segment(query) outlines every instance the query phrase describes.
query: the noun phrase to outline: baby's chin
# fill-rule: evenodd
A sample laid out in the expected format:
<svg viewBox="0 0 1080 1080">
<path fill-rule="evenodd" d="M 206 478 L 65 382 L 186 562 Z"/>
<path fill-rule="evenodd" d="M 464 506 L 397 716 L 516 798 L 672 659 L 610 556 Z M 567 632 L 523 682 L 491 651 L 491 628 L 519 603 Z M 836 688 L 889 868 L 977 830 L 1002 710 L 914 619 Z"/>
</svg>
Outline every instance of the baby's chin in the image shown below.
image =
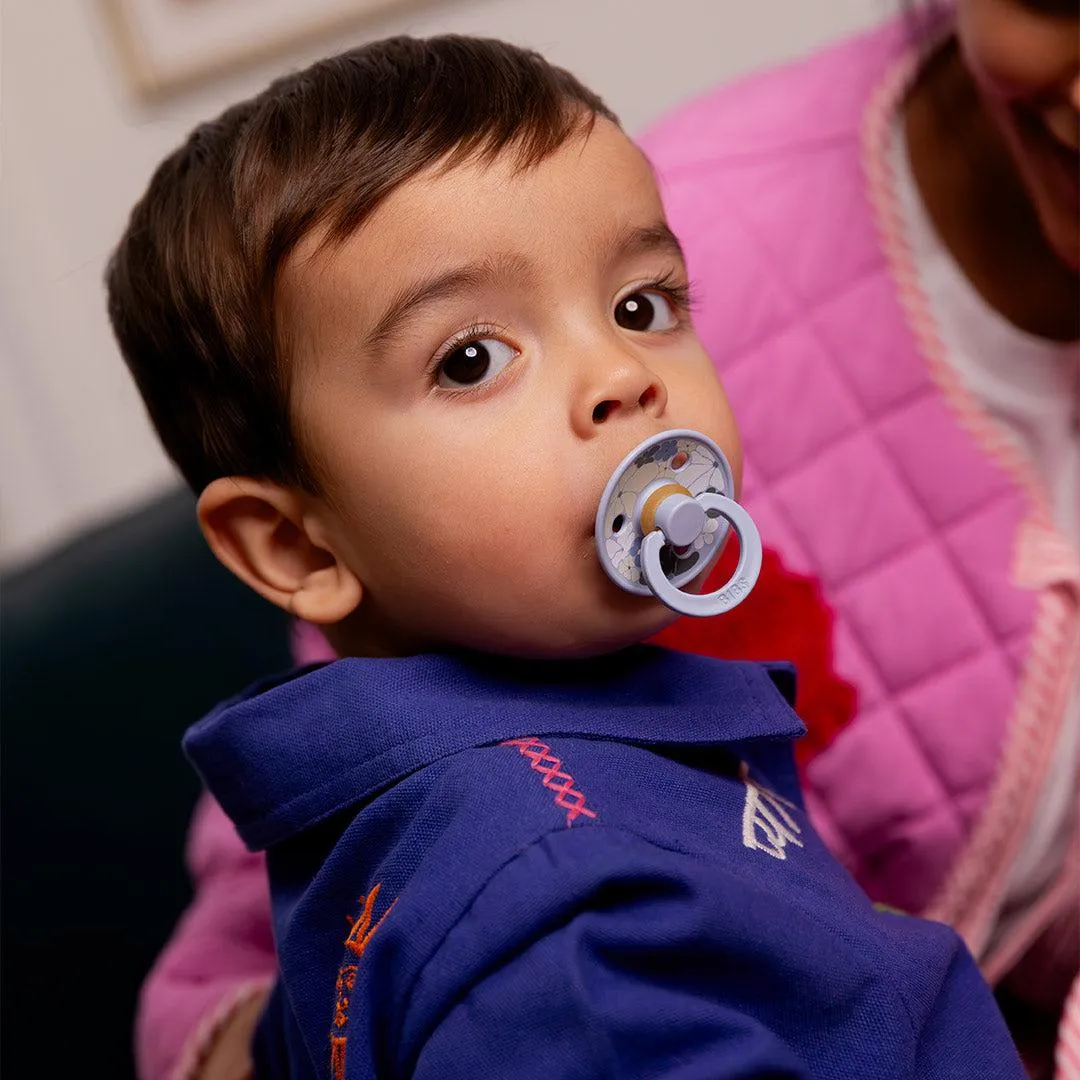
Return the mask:
<svg viewBox="0 0 1080 1080">
<path fill-rule="evenodd" d="M 482 644 L 473 643 L 468 647 L 481 651 L 523 659 L 578 660 L 610 654 L 649 640 L 668 628 L 682 616 L 650 595 L 643 596 L 622 590 L 605 576 L 587 611 L 579 618 L 568 618 L 562 627 L 544 623 L 540 619 L 521 639 L 512 633 L 500 633 Z M 681 587 L 688 594 L 701 594 L 716 560 L 711 561 L 694 579 Z"/>
<path fill-rule="evenodd" d="M 567 611 L 527 620 L 502 618 L 489 621 L 479 614 L 469 627 L 465 617 L 445 634 L 399 635 L 392 640 L 377 633 L 366 635 L 362 641 L 343 633 L 336 634 L 332 643 L 337 656 L 396 657 L 461 650 L 523 660 L 579 660 L 615 653 L 651 638 L 672 624 L 680 616 L 650 596 L 639 596 L 622 592 L 612 585 L 613 594 L 576 615 Z"/>
<path fill-rule="evenodd" d="M 374 632 L 375 641 L 356 642 L 334 641 L 341 655 L 366 656 L 403 656 L 421 653 L 460 650 L 525 660 L 579 660 L 611 654 L 653 638 L 673 624 L 681 616 L 651 595 L 639 595 L 621 589 L 597 568 L 593 583 L 562 603 L 539 603 L 495 611 L 463 605 L 452 620 L 444 621 L 440 627 L 432 627 L 429 619 L 414 633 L 399 634 L 393 642 Z M 682 587 L 688 593 L 701 593 L 711 567 L 706 567 L 697 577 Z"/>
<path fill-rule="evenodd" d="M 557 627 L 548 626 L 547 631 L 515 641 L 504 635 L 500 640 L 491 642 L 483 651 L 525 659 L 548 660 L 580 660 L 611 654 L 643 642 L 655 636 L 681 617 L 654 598 L 620 593 L 611 604 L 590 613 L 590 617 L 566 627 L 561 633 Z"/>
</svg>

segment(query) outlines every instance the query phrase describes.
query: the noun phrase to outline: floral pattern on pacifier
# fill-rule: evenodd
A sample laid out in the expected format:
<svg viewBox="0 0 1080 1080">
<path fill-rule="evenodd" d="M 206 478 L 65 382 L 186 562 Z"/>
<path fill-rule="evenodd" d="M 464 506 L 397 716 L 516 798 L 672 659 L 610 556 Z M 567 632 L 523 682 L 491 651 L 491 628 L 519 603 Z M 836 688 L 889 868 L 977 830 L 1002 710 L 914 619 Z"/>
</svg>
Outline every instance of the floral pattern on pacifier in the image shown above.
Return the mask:
<svg viewBox="0 0 1080 1080">
<path fill-rule="evenodd" d="M 658 481 L 669 480 L 686 488 L 694 496 L 707 492 L 730 495 L 733 487 L 730 467 L 719 449 L 703 436 L 688 432 L 666 433 L 657 441 L 650 440 L 631 453 L 613 475 L 601 503 L 604 510 L 602 522 L 598 515 L 597 536 L 602 535 L 606 565 L 615 568 L 624 582 L 638 587 L 631 590 L 647 596 L 651 591 L 643 579 L 641 560 L 642 535 L 634 520 L 635 510 L 641 493 Z M 660 557 L 666 575 L 677 587 L 687 583 L 711 563 L 721 549 L 730 527 L 715 511 L 708 516 L 705 532 L 695 540 L 688 551 L 679 551 L 666 544 Z"/>
<path fill-rule="evenodd" d="M 760 540 L 747 512 L 735 502 L 731 468 L 719 447 L 707 437 L 691 430 L 666 431 L 645 441 L 624 458 L 607 483 L 597 511 L 595 526 L 596 547 L 604 570 L 622 589 L 641 595 L 653 595 L 674 609 L 687 614 L 707 615 L 731 608 L 747 595 L 760 570 Z M 735 577 L 721 589 L 705 598 L 683 593 L 680 588 L 703 574 L 719 555 L 733 523 L 740 538 L 740 565 Z"/>
</svg>

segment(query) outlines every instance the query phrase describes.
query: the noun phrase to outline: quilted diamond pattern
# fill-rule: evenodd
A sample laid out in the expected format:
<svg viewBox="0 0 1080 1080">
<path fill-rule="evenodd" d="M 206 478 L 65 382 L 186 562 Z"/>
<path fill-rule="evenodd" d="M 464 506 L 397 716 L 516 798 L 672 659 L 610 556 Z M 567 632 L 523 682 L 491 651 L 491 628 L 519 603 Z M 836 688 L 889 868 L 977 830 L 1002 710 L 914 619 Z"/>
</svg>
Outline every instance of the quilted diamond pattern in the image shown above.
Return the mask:
<svg viewBox="0 0 1080 1080">
<path fill-rule="evenodd" d="M 931 524 L 940 528 L 948 526 L 989 503 L 1000 501 L 1002 496 L 1013 491 L 1002 472 L 980 468 L 980 454 L 970 438 L 955 425 L 941 423 L 941 402 L 932 388 L 926 386 L 921 393 L 876 421 L 876 432 L 880 443 L 896 467 L 908 490 L 917 492 L 921 509 Z M 926 438 L 926 432 L 937 432 L 933 440 Z"/>
<path fill-rule="evenodd" d="M 947 668 L 906 690 L 898 699 L 900 714 L 923 755 L 934 770 L 944 789 L 959 796 L 973 792 L 978 794 L 986 777 L 996 766 L 999 741 L 993 738 L 957 741 L 950 728 L 954 726 L 982 727 L 981 717 L 998 715 L 998 703 L 1009 698 L 1015 683 L 1011 666 L 1001 654 L 982 650 L 951 669 Z"/>
<path fill-rule="evenodd" d="M 772 335 L 724 371 L 724 382 L 733 400 L 741 403 L 739 421 L 747 433 L 744 441 L 747 458 L 753 462 L 754 473 L 770 483 L 796 473 L 806 461 L 837 442 L 859 425 L 862 412 L 829 361 L 826 353 L 798 326 Z M 772 428 L 775 415 L 783 415 L 788 433 L 784 439 L 774 440 L 758 435 Z M 774 392 L 767 397 L 755 393 L 763 370 L 768 371 Z M 807 407 L 807 386 L 814 385 L 812 400 L 819 408 L 812 410 Z"/>
<path fill-rule="evenodd" d="M 790 521 L 800 523 L 805 543 L 824 582 L 830 590 L 907 553 L 921 540 L 921 523 L 915 511 L 915 502 L 884 449 L 864 432 L 853 432 L 772 486 L 776 500 Z M 755 493 L 748 488 L 747 497 L 751 504 Z M 753 442 L 747 446 L 747 454 L 753 454 Z"/>
<path fill-rule="evenodd" d="M 925 366 L 903 362 L 910 347 L 910 335 L 897 335 L 897 302 L 895 285 L 882 270 L 880 255 L 871 270 L 815 308 L 813 314 L 817 335 L 835 366 L 859 401 L 867 418 L 877 420 L 889 411 L 902 409 L 905 403 L 924 399 L 933 382 Z"/>
<path fill-rule="evenodd" d="M 946 668 L 957 668 L 981 650 L 996 651 L 996 640 L 966 589 L 955 573 L 936 538 L 918 544 L 900 558 L 887 560 L 878 566 L 871 566 L 835 594 L 890 693 L 894 696 L 915 684 L 940 675 Z M 941 627 L 941 618 L 947 614 L 947 627 Z"/>
<path fill-rule="evenodd" d="M 1014 602 L 1013 597 L 999 588 L 1001 568 L 1009 566 L 1013 548 L 1015 524 L 1022 511 L 1019 498 L 1012 495 L 993 500 L 983 507 L 972 508 L 967 514 L 942 532 L 943 541 L 953 555 L 953 564 L 964 579 L 970 593 L 983 606 L 989 624 L 995 627 L 1007 639 L 1018 638 L 1021 648 L 1026 641 L 1030 616 L 1026 606 Z M 1010 657 L 1014 672 L 1018 672 L 1020 666 L 1015 657 Z"/>
</svg>

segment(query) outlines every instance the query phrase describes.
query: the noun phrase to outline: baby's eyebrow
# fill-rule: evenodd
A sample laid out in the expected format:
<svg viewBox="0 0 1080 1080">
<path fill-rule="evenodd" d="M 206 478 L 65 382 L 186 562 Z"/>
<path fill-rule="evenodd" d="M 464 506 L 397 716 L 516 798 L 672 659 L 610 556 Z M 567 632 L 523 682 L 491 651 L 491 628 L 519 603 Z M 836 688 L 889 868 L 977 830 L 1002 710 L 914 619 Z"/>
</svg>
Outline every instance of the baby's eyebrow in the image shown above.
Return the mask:
<svg viewBox="0 0 1080 1080">
<path fill-rule="evenodd" d="M 502 254 L 453 268 L 413 282 L 400 289 L 390 301 L 375 326 L 365 338 L 364 349 L 375 355 L 407 320 L 415 316 L 424 308 L 461 292 L 473 291 L 510 280 L 528 281 L 534 273 L 527 260 L 512 254 Z"/>
<path fill-rule="evenodd" d="M 365 352 L 377 356 L 400 327 L 424 308 L 459 293 L 472 291 L 513 280 L 527 283 L 535 272 L 526 258 L 516 254 L 505 253 L 443 271 L 406 285 L 390 300 L 375 326 L 365 337 L 363 347 Z M 644 254 L 663 253 L 685 261 L 681 245 L 666 222 L 659 221 L 649 225 L 633 227 L 616 234 L 610 245 L 609 257 L 612 264 Z"/>
<path fill-rule="evenodd" d="M 639 255 L 659 253 L 672 255 L 681 262 L 685 262 L 685 257 L 679 241 L 665 221 L 659 221 L 650 225 L 633 227 L 617 235 L 612 244 L 612 262 L 629 259 Z"/>
</svg>

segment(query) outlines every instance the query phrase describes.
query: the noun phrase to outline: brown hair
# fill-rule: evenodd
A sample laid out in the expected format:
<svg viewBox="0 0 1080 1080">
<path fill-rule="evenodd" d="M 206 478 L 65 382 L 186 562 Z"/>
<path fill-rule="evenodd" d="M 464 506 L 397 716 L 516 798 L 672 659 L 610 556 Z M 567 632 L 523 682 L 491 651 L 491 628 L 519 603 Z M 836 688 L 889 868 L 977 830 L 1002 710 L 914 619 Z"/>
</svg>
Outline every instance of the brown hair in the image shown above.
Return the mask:
<svg viewBox="0 0 1080 1080">
<path fill-rule="evenodd" d="M 107 268 L 108 309 L 115 335 L 165 449 L 196 492 L 221 475 L 252 475 L 315 489 L 289 419 L 289 376 L 275 326 L 273 299 L 278 270 L 300 239 L 315 226 L 324 227 L 329 244 L 345 239 L 394 189 L 433 164 L 514 151 L 522 168 L 537 163 L 600 116 L 616 120 L 600 99 L 572 76 L 530 51 L 493 40 L 447 36 L 422 40 L 400 37 L 361 46 L 274 82 L 265 91 L 196 129 L 156 170 Z"/>
</svg>

